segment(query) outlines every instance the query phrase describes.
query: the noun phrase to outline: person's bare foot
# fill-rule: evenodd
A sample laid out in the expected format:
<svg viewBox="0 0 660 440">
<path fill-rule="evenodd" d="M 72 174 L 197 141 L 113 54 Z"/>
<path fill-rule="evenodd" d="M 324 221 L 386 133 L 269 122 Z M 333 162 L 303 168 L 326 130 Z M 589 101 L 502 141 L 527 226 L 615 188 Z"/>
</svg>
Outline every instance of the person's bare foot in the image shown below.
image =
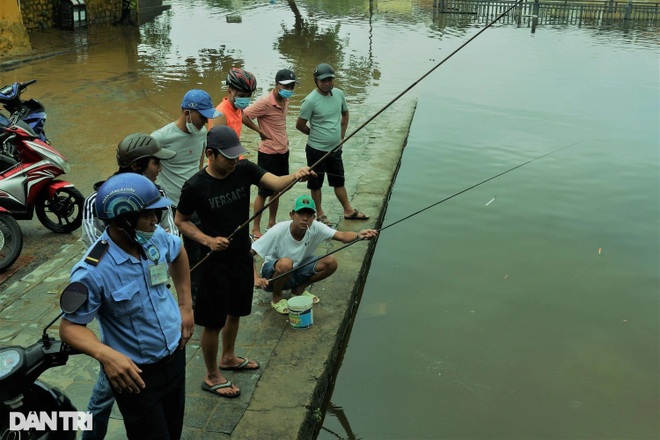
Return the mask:
<svg viewBox="0 0 660 440">
<path fill-rule="evenodd" d="M 259 368 L 259 364 L 255 361 L 246 358 L 235 356 L 233 360 L 224 362 L 219 364 L 219 368 L 223 370 L 255 370 Z"/>
<path fill-rule="evenodd" d="M 211 378 L 207 375 L 204 381 L 201 386 L 203 390 L 222 397 L 231 398 L 238 397 L 240 394 L 240 389 L 234 385 L 227 379 L 221 375 L 215 376 Z"/>
</svg>

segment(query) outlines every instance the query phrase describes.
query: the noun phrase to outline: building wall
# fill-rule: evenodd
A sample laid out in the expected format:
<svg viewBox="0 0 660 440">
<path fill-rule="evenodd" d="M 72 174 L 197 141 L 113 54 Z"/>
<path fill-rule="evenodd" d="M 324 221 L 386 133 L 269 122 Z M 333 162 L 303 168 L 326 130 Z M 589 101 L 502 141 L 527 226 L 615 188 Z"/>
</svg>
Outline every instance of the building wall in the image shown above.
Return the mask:
<svg viewBox="0 0 660 440">
<path fill-rule="evenodd" d="M 21 12 L 17 0 L 0 0 L 0 54 L 7 55 L 11 55 L 31 50 L 29 38 L 25 27 L 23 24 Z"/>
<path fill-rule="evenodd" d="M 59 7 L 62 0 L 21 0 L 21 10 L 25 27 L 29 31 L 36 29 L 41 29 L 57 27 L 59 19 Z M 87 0 L 86 4 L 87 20 L 88 24 L 111 22 L 115 21 L 121 16 L 121 0 Z"/>
</svg>

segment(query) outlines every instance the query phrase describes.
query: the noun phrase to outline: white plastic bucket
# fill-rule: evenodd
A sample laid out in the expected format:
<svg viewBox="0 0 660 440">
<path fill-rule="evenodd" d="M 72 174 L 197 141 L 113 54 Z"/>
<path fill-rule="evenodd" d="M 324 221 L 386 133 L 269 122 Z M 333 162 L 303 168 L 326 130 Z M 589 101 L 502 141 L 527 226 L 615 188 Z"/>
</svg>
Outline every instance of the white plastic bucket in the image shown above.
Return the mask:
<svg viewBox="0 0 660 440">
<path fill-rule="evenodd" d="M 313 323 L 313 310 L 312 312 L 313 303 L 312 298 L 304 296 L 295 296 L 288 299 L 289 322 L 291 327 L 295 329 L 305 329 L 311 327 Z"/>
</svg>

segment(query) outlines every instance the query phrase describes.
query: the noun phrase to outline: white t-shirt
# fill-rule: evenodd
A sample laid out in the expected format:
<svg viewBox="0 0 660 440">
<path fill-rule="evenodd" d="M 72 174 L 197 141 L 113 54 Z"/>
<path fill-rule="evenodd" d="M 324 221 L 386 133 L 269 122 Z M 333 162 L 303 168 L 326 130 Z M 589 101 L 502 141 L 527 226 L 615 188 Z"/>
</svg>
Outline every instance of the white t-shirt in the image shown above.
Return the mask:
<svg viewBox="0 0 660 440">
<path fill-rule="evenodd" d="M 160 161 L 162 168 L 157 178 L 157 184 L 161 186 L 173 202 L 175 207 L 178 205 L 183 184 L 199 170 L 200 161 L 206 147 L 207 131 L 205 126 L 198 134 L 191 134 L 181 130 L 173 122 L 151 133 L 163 149 L 169 149 L 178 153 L 172 158 Z"/>
<path fill-rule="evenodd" d="M 293 238 L 290 231 L 291 220 L 279 222 L 271 228 L 260 238 L 252 244 L 252 249 L 258 254 L 264 258 L 264 263 L 280 259 L 284 257 L 292 259 L 293 263 L 293 268 L 297 268 L 304 259 L 313 256 L 318 246 L 325 241 L 331 239 L 337 231 L 322 223 L 317 221 L 313 221 L 309 229 L 307 230 L 303 239 L 299 241 Z"/>
</svg>

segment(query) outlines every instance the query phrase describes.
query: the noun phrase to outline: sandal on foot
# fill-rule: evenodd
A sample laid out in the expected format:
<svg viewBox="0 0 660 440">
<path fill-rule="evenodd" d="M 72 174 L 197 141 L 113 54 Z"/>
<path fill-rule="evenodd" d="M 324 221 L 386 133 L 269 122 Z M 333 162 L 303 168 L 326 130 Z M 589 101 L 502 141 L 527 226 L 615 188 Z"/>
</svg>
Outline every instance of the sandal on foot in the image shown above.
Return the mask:
<svg viewBox="0 0 660 440">
<path fill-rule="evenodd" d="M 349 220 L 368 220 L 370 217 L 367 215 L 358 211 L 357 209 L 354 209 L 353 213 L 349 215 L 344 215 L 344 219 Z"/>
<path fill-rule="evenodd" d="M 302 296 L 308 297 L 312 299 L 313 304 L 317 304 L 320 302 L 320 298 L 317 296 L 305 290 L 301 295 Z"/>
<path fill-rule="evenodd" d="M 240 390 L 233 394 L 225 394 L 217 393 L 216 390 L 226 388 L 232 388 L 232 382 L 228 380 L 225 382 L 212 385 L 207 384 L 204 380 L 201 385 L 202 390 L 213 394 L 220 397 L 229 398 L 235 398 L 240 396 Z"/>
<path fill-rule="evenodd" d="M 328 226 L 332 225 L 331 224 L 331 223 L 326 215 L 322 215 L 315 220 L 318 221 Z"/>
<path fill-rule="evenodd" d="M 287 315 L 288 315 L 288 303 L 286 299 L 283 299 L 276 303 L 272 302 L 271 303 L 271 307 L 280 314 Z"/>
<path fill-rule="evenodd" d="M 219 369 L 224 370 L 236 370 L 234 371 L 243 370 L 254 370 L 259 369 L 259 365 L 256 361 L 252 361 L 248 358 L 238 357 L 238 358 L 243 360 L 238 364 L 233 366 L 223 366 L 219 365 Z M 250 366 L 250 362 L 257 366 L 252 367 Z"/>
</svg>

